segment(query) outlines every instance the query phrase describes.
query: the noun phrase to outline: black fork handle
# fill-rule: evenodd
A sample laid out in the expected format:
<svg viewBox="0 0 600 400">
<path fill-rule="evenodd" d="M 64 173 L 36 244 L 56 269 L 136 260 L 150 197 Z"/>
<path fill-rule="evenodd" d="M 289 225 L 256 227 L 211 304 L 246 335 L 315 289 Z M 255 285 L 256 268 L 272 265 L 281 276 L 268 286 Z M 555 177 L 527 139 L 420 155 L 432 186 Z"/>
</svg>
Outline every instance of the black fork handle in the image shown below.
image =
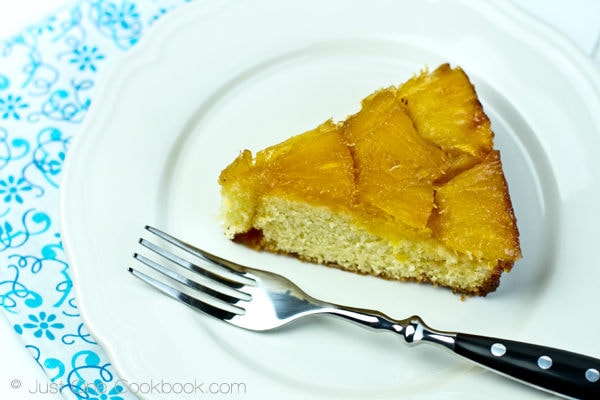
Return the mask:
<svg viewBox="0 0 600 400">
<path fill-rule="evenodd" d="M 544 346 L 489 337 L 458 333 L 455 338 L 453 351 L 457 354 L 513 378 L 543 389 L 566 396 L 581 399 L 600 399 L 600 360 L 595 358 L 576 353 Z"/>
</svg>

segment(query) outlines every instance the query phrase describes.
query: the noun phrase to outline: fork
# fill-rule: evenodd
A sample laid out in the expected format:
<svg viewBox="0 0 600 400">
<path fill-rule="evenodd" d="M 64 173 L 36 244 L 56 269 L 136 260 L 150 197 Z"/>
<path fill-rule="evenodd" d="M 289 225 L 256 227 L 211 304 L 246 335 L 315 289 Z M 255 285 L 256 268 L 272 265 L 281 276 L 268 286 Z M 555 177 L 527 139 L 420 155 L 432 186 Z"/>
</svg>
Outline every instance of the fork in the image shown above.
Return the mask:
<svg viewBox="0 0 600 400">
<path fill-rule="evenodd" d="M 172 245 L 185 251 L 185 258 L 176 253 L 143 238 L 138 243 L 159 257 L 150 258 L 138 253 L 133 254 L 136 259 L 168 279 L 159 279 L 133 268 L 128 269 L 130 273 L 164 293 L 197 310 L 236 326 L 254 331 L 264 331 L 278 328 L 302 317 L 318 314 L 330 314 L 377 331 L 390 331 L 401 336 L 408 344 L 429 343 L 445 349 L 503 375 L 563 397 L 585 399 L 600 399 L 600 360 L 592 357 L 550 347 L 503 339 L 456 332 L 440 331 L 427 326 L 418 315 L 401 320 L 393 319 L 378 311 L 344 306 L 318 300 L 308 295 L 292 282 L 281 275 L 240 265 L 204 251 L 151 226 L 146 226 L 146 230 Z M 187 254 L 193 256 L 195 263 L 188 260 Z"/>
</svg>

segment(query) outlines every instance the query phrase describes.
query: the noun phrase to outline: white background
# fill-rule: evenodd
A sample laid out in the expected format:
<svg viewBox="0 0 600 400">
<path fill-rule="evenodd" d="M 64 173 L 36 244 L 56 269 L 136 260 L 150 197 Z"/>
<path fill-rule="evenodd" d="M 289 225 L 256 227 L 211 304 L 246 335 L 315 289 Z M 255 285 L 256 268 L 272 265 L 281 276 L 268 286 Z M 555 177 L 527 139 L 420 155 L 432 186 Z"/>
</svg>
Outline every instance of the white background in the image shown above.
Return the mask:
<svg viewBox="0 0 600 400">
<path fill-rule="evenodd" d="M 600 1 L 596 0 L 511 0 L 516 4 L 560 31 L 568 37 L 583 51 L 595 59 L 596 63 L 600 66 Z M 5 317 L 4 312 L 0 310 L 0 398 L 13 400 L 28 399 L 47 400 L 56 398 L 49 394 L 32 394 L 38 381 L 44 388 L 49 383 L 45 375 L 25 348 Z M 74 2 L 73 0 L 0 0 L 0 40 L 20 31 L 28 25 L 35 23 L 59 8 Z M 18 384 L 17 379 L 23 386 L 19 389 L 14 389 L 10 386 Z M 0 72 L 3 67 L 0 62 Z"/>
</svg>

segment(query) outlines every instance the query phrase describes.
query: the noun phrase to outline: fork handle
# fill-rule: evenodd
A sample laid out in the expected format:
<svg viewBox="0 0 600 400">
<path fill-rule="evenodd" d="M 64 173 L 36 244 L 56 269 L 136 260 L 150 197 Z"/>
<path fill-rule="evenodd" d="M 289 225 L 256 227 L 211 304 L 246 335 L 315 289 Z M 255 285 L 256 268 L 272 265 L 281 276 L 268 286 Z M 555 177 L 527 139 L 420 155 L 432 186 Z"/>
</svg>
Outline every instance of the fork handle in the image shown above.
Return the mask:
<svg viewBox="0 0 600 400">
<path fill-rule="evenodd" d="M 504 375 L 544 390 L 565 396 L 580 399 L 600 399 L 600 360 L 589 356 L 545 346 L 497 338 L 462 333 L 439 331 L 429 327 L 419 316 L 413 316 L 405 320 L 396 320 L 378 312 L 371 310 L 334 306 L 326 308 L 326 312 L 337 315 L 364 326 L 378 330 L 388 330 L 402 335 L 408 344 L 428 343 L 441 346 L 463 357 Z"/>
<path fill-rule="evenodd" d="M 563 395 L 580 399 L 600 399 L 600 360 L 587 356 L 563 350 L 532 344 L 489 337 L 460 333 L 456 333 L 453 350 L 457 354 L 499 372 L 526 383 Z"/>
</svg>

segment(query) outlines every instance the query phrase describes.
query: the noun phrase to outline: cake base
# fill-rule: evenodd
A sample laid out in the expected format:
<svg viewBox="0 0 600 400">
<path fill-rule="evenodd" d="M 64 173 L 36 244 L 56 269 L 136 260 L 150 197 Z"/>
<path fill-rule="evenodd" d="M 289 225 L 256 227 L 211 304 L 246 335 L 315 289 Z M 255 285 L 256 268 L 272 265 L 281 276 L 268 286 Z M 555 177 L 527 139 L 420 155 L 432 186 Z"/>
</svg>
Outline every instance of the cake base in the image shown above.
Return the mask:
<svg viewBox="0 0 600 400">
<path fill-rule="evenodd" d="M 471 296 L 484 296 L 493 291 L 498 287 L 502 273 L 512 269 L 512 262 L 482 260 L 467 256 L 447 248 L 434 240 L 424 238 L 421 242 L 409 239 L 391 241 L 382 237 L 376 236 L 356 224 L 349 215 L 332 211 L 325 207 L 314 207 L 300 202 L 271 197 L 263 199 L 257 210 L 254 220 L 254 227 L 247 232 L 234 234 L 233 240 L 256 250 L 263 250 L 295 257 L 303 261 L 320 264 L 364 275 L 370 275 L 389 280 L 420 282 L 449 288 L 455 293 Z M 309 236 L 302 234 L 308 229 L 313 233 Z M 339 245 L 347 242 L 347 246 Z"/>
</svg>

